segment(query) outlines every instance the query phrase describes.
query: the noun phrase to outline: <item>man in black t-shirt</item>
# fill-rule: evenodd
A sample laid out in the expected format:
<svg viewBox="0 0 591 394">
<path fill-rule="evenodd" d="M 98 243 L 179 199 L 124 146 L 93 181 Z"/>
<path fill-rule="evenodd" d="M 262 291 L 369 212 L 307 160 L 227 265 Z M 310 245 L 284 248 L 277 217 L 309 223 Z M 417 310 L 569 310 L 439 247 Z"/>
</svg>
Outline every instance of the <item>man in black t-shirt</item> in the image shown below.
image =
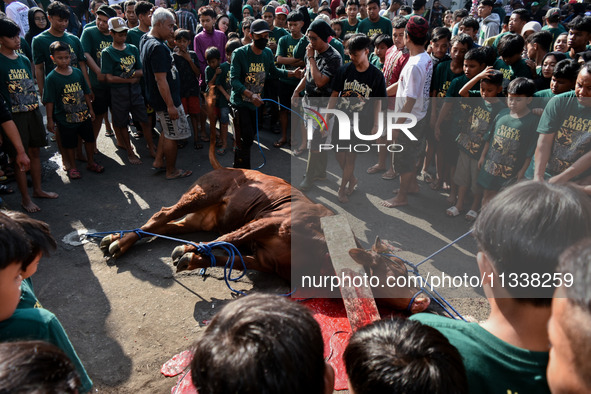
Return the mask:
<svg viewBox="0 0 591 394">
<path fill-rule="evenodd" d="M 181 104 L 179 79 L 178 72 L 175 66 L 172 53 L 164 43 L 173 36 L 175 19 L 173 13 L 163 8 L 158 8 L 152 16 L 152 30 L 142 37 L 140 44 L 141 50 L 140 54 L 146 86 L 146 98 L 148 103 L 154 110 L 161 123 L 163 130 L 157 149 L 156 157 L 153 163 L 153 168 L 162 168 L 165 163 L 166 169 L 166 179 L 172 179 L 183 178 L 191 175 L 193 171 L 176 169 L 177 141 L 188 138 L 192 134 Z"/>
</svg>

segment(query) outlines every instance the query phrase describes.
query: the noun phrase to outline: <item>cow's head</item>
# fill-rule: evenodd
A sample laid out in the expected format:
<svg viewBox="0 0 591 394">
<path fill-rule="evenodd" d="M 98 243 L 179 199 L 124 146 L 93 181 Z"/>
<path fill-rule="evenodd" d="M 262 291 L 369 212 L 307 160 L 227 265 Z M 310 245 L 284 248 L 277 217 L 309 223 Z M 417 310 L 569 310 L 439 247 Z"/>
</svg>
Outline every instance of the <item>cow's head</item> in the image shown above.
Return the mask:
<svg viewBox="0 0 591 394">
<path fill-rule="evenodd" d="M 425 310 L 428 306 L 430 302 L 429 297 L 424 294 L 419 294 L 414 300 L 409 309 L 409 304 L 413 298 L 421 290 L 413 286 L 400 287 L 388 285 L 394 283 L 401 283 L 401 280 L 395 281 L 398 277 L 408 278 L 408 271 L 403 261 L 396 257 L 384 255 L 393 252 L 393 247 L 376 237 L 375 243 L 370 251 L 358 248 L 349 249 L 349 254 L 356 262 L 364 267 L 368 275 L 378 277 L 380 281 L 380 286 L 372 288 L 376 300 L 379 304 L 399 310 L 408 310 L 412 313 L 417 313 Z"/>
</svg>

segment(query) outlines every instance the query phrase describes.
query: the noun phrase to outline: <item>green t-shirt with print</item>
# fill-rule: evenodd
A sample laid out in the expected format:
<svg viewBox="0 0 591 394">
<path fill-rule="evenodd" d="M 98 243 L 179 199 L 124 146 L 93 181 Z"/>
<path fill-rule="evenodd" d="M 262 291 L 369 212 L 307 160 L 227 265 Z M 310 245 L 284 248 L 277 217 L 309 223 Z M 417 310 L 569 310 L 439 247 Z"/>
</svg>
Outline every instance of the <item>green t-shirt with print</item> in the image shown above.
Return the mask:
<svg viewBox="0 0 591 394">
<path fill-rule="evenodd" d="M 294 58 L 294 50 L 299 42 L 303 38 L 295 39 L 290 34 L 280 38 L 278 42 L 278 46 L 276 54 L 278 56 L 285 57 Z M 280 78 L 280 82 L 296 86 L 301 81 L 294 77 L 290 78 Z M 280 68 L 287 70 L 294 70 L 298 67 L 292 65 L 288 65 L 282 64 Z"/>
<path fill-rule="evenodd" d="M 22 55 L 17 55 L 17 59 L 12 59 L 0 54 L 0 91 L 11 113 L 20 113 L 33 111 L 39 108 L 39 103 L 29 59 Z"/>
<path fill-rule="evenodd" d="M 90 90 L 79 69 L 73 68 L 71 75 L 63 75 L 54 70 L 46 77 L 43 98 L 44 103 L 54 103 L 54 119 L 57 124 L 77 124 L 83 122 L 90 117 L 90 112 L 85 100 L 85 94 L 90 94 Z"/>
<path fill-rule="evenodd" d="M 490 145 L 477 180 L 484 189 L 491 190 L 498 190 L 510 184 L 516 177 L 527 158 L 531 158 L 535 151 L 537 139 L 536 129 L 540 118 L 532 112 L 520 118 L 515 118 L 510 114 L 510 110 L 507 108 L 500 111 L 495 119 L 492 127 L 484 138 Z"/>
<path fill-rule="evenodd" d="M 570 91 L 553 97 L 546 106 L 539 123 L 537 132 L 541 134 L 555 134 L 550 157 L 546 168 L 546 172 L 553 176 L 557 175 L 563 172 L 582 156 L 591 150 L 591 108 L 582 105 L 577 98 L 574 91 Z"/>
<path fill-rule="evenodd" d="M 470 127 L 470 121 L 472 114 L 471 100 L 462 98 L 458 93 L 469 80 L 464 74 L 453 79 L 450 84 L 446 92 L 446 102 L 451 102 L 452 106 L 450 122 L 446 122 L 441 125 L 441 132 L 455 140 L 460 132 L 465 131 Z M 472 89 L 480 89 L 479 82 Z"/>
<path fill-rule="evenodd" d="M 550 98 L 554 97 L 555 96 L 551 89 L 545 89 L 535 92 L 533 95 L 533 97 Z"/>
<path fill-rule="evenodd" d="M 457 137 L 456 141 L 460 149 L 467 153 L 471 158 L 479 160 L 485 143 L 485 137 L 488 133 L 497 113 L 505 107 L 504 103 L 502 99 L 496 98 L 495 102 L 491 103 L 480 97 L 480 92 L 471 91 L 469 101 L 472 107 L 472 115 L 468 125 L 467 129 L 461 130 Z"/>
<path fill-rule="evenodd" d="M 432 83 L 431 90 L 435 92 L 435 97 L 446 97 L 446 93 L 450 86 L 453 79 L 460 77 L 465 74 L 462 72 L 456 74 L 452 71 L 450 66 L 451 60 L 439 62 L 433 73 Z"/>
<path fill-rule="evenodd" d="M 546 378 L 546 368 L 548 363 L 549 353 L 531 351 L 519 348 L 503 341 L 484 329 L 477 323 L 472 323 L 427 313 L 418 313 L 409 318 L 415 320 L 432 327 L 441 332 L 458 351 L 462 357 L 466 371 L 470 393 L 488 394 L 511 393 L 533 393 L 550 394 Z"/>
<path fill-rule="evenodd" d="M 363 20 L 358 24 L 357 28 L 357 32 L 366 34 L 370 38 L 376 35 L 380 35 L 384 34 L 390 37 L 392 36 L 392 22 L 388 19 L 384 17 L 380 16 L 376 22 L 372 22 L 369 17 Z"/>
<path fill-rule="evenodd" d="M 279 27 L 274 27 L 269 33 L 269 39 L 268 43 L 272 43 L 273 42 L 276 44 L 278 44 L 279 39 L 283 37 L 284 36 L 290 35 L 290 33 L 284 29 Z"/>
<path fill-rule="evenodd" d="M 96 26 L 85 30 L 84 30 L 80 39 L 85 53 L 89 53 L 99 68 L 101 67 L 101 59 L 102 51 L 110 46 L 113 40 L 111 34 L 104 35 Z M 104 86 L 103 84 L 99 84 L 96 74 L 89 67 L 89 77 L 92 89 L 99 86 L 99 85 Z"/>
<path fill-rule="evenodd" d="M 25 56 L 31 61 L 33 60 L 32 54 L 32 50 L 30 46 L 27 42 L 22 36 L 20 39 L 20 48 L 14 52 L 18 53 L 16 54 L 21 54 Z"/>
<path fill-rule="evenodd" d="M 80 41 L 76 36 L 66 32 L 61 37 L 57 37 L 49 33 L 49 29 L 34 37 L 32 43 L 33 61 L 35 65 L 44 64 L 45 77 L 56 67 L 51 57 L 49 46 L 55 41 L 59 41 L 69 45 L 70 49 L 71 60 L 70 65 L 76 68 L 80 68 L 79 61 L 86 61 L 83 48 Z"/>
<path fill-rule="evenodd" d="M 352 33 L 356 33 L 358 27 L 360 23 L 360 22 L 357 18 L 355 25 L 353 25 L 349 24 L 348 19 L 343 19 L 342 21 L 341 19 L 342 30 L 341 35 L 339 38 L 344 41 L 344 38 L 347 34 Z"/>
<path fill-rule="evenodd" d="M 500 58 L 494 63 L 493 68 L 500 71 L 503 75 L 504 81 L 504 86 L 508 85 L 509 81 L 519 77 L 523 77 L 533 79 L 532 71 L 523 58 L 511 65 L 508 65 Z"/>
<path fill-rule="evenodd" d="M 216 97 L 216 107 L 221 108 L 229 107 L 229 103 L 225 96 L 217 89 L 217 86 L 221 86 L 229 95 L 231 93 L 230 76 L 230 63 L 224 62 L 219 66 L 220 72 L 215 78 L 215 88 L 214 93 Z M 214 78 L 216 70 L 207 65 L 205 72 L 206 76 L 206 83 L 208 86 L 210 82 Z M 208 87 L 208 93 L 209 91 L 209 85 Z"/>
<path fill-rule="evenodd" d="M 103 50 L 101 56 L 101 73 L 105 74 L 109 74 L 127 79 L 131 78 L 133 74 L 136 70 L 141 70 L 142 66 L 138 48 L 131 44 L 126 44 L 125 49 L 119 50 L 111 46 L 108 47 Z M 115 86 L 119 86 L 122 84 L 112 84 Z"/>
</svg>

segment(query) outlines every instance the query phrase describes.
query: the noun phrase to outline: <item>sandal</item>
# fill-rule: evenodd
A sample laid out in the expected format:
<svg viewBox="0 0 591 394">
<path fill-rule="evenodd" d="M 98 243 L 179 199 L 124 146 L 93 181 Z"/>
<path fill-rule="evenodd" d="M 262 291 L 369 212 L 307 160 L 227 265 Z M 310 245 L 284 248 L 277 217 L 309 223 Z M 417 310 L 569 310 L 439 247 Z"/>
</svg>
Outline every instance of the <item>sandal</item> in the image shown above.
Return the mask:
<svg viewBox="0 0 591 394">
<path fill-rule="evenodd" d="M 226 148 L 220 148 L 216 150 L 216 154 L 219 154 L 217 155 L 223 156 L 225 154 L 226 150 Z"/>
<path fill-rule="evenodd" d="M 282 146 L 287 144 L 287 140 L 278 140 L 274 142 L 273 145 L 276 148 L 281 148 Z"/>
<path fill-rule="evenodd" d="M 112 131 L 107 130 L 105 133 L 105 136 L 108 137 L 113 137 L 115 135 L 113 131 L 111 130 Z"/>
<path fill-rule="evenodd" d="M 398 177 L 399 174 L 395 172 L 388 171 L 382 175 L 381 178 L 384 180 L 392 180 Z"/>
<path fill-rule="evenodd" d="M 138 139 L 143 137 L 143 132 L 137 131 L 131 131 L 131 133 L 130 133 L 133 138 Z"/>
<path fill-rule="evenodd" d="M 457 217 L 460 213 L 460 211 L 454 206 L 452 206 L 446 210 L 446 212 L 447 216 L 452 217 Z"/>
<path fill-rule="evenodd" d="M 306 148 L 298 148 L 294 150 L 293 153 L 294 156 L 300 156 L 308 149 Z"/>
<path fill-rule="evenodd" d="M 67 174 L 68 178 L 72 180 L 77 179 L 81 179 L 81 175 L 79 171 L 76 169 L 69 169 L 67 172 Z"/>
<path fill-rule="evenodd" d="M 201 141 L 205 142 L 209 142 L 210 140 L 210 138 L 208 136 L 204 135 L 203 135 L 200 137 Z"/>
<path fill-rule="evenodd" d="M 385 168 L 379 168 L 381 167 L 377 164 L 368 168 L 366 171 L 367 174 L 373 174 L 385 171 Z"/>
<path fill-rule="evenodd" d="M 475 221 L 479 213 L 473 210 L 469 210 L 466 214 L 464 219 L 470 222 L 471 222 Z"/>
<path fill-rule="evenodd" d="M 101 173 L 104 172 L 104 167 L 95 162 L 91 165 L 88 165 L 86 170 L 97 173 Z"/>
</svg>

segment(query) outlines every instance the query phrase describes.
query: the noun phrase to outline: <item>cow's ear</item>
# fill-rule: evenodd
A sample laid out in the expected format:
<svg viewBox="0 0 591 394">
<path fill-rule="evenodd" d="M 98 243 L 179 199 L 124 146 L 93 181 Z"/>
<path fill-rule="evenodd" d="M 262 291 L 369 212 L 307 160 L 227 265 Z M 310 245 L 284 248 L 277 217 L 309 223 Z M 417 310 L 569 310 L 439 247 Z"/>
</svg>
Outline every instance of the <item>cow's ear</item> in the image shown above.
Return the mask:
<svg viewBox="0 0 591 394">
<path fill-rule="evenodd" d="M 353 259 L 354 261 L 363 266 L 371 266 L 374 262 L 373 256 L 370 253 L 363 249 L 358 248 L 354 248 L 349 250 L 349 254 Z"/>
<path fill-rule="evenodd" d="M 374 243 L 372 247 L 372 250 L 377 253 L 385 253 L 389 251 L 388 245 L 381 240 L 379 236 L 376 236 L 375 242 Z"/>
</svg>

